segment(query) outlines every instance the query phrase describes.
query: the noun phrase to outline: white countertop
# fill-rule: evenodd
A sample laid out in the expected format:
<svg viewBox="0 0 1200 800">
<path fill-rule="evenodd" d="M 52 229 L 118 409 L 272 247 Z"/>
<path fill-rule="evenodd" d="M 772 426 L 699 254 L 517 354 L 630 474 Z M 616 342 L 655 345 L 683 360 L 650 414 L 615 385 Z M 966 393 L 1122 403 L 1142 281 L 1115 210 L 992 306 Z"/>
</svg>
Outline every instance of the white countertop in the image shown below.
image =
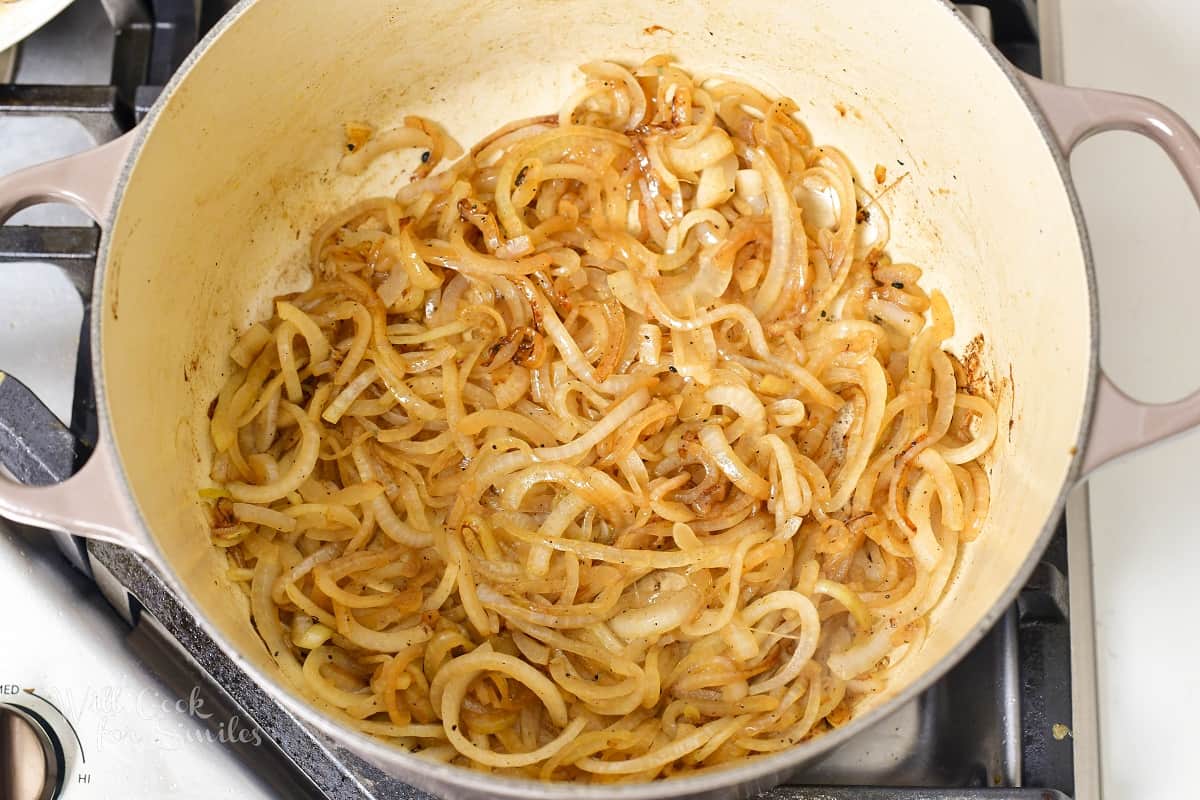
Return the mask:
<svg viewBox="0 0 1200 800">
<path fill-rule="evenodd" d="M 1200 642 L 1195 625 L 1200 603 L 1195 593 L 1200 571 L 1200 436 L 1194 432 L 1103 468 L 1090 481 L 1104 800 L 1167 800 L 1196 797 L 1196 728 L 1200 721 Z M 1193 286 L 1200 276 L 1200 213 L 1166 157 L 1150 143 L 1131 134 L 1106 134 L 1081 145 L 1071 163 L 1092 237 L 1101 299 L 1102 362 L 1119 386 L 1142 401 L 1172 401 L 1200 387 L 1200 356 L 1193 344 L 1189 324 L 1196 316 Z M 1200 4 L 1194 0 L 1061 0 L 1064 73 L 1066 83 L 1142 94 L 1164 102 L 1200 128 Z"/>
</svg>

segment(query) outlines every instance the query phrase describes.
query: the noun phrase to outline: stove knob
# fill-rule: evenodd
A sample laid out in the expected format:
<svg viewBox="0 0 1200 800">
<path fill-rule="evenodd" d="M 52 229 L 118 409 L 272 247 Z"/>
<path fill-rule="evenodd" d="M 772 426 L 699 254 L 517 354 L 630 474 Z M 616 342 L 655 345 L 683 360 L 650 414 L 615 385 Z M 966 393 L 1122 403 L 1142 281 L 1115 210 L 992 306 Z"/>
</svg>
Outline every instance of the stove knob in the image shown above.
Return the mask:
<svg viewBox="0 0 1200 800">
<path fill-rule="evenodd" d="M 62 747 L 51 727 L 30 711 L 10 705 L 0 704 L 0 798 L 15 800 L 51 800 L 57 796 L 60 786 Z"/>
</svg>

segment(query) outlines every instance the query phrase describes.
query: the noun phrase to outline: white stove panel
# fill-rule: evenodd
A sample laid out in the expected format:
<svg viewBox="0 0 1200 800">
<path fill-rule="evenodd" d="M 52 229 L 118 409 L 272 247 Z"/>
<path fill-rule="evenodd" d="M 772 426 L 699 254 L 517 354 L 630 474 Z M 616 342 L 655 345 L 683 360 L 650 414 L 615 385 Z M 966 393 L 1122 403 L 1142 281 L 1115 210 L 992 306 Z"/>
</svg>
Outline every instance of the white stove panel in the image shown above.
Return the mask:
<svg viewBox="0 0 1200 800">
<path fill-rule="evenodd" d="M 136 800 L 148 798 L 267 800 L 273 795 L 232 755 L 231 746 L 257 746 L 258 733 L 241 720 L 224 722 L 215 732 L 204 723 L 211 711 L 195 692 L 180 698 L 148 672 L 125 642 L 128 629 L 89 580 L 73 573 L 49 539 L 32 532 L 0 531 L 0 607 L 6 610 L 0 629 L 0 704 L 30 710 L 51 727 L 63 754 L 62 797 L 72 800 Z"/>
<path fill-rule="evenodd" d="M 1200 434 L 1195 432 L 1102 469 L 1090 481 L 1103 800 L 1195 797 L 1194 748 L 1200 705 L 1195 666 L 1200 657 L 1200 643 L 1192 632 L 1200 603 L 1194 594 L 1200 548 L 1200 494 L 1196 489 Z M 1082 144 L 1071 163 L 1093 243 L 1102 312 L 1101 360 L 1119 385 L 1141 400 L 1161 402 L 1175 400 L 1200 386 L 1200 366 L 1190 332 L 1196 309 L 1187 287 L 1195 283 L 1200 212 L 1166 157 L 1148 141 L 1129 134 L 1108 134 Z M 1200 128 L 1200 5 L 1193 0 L 1060 0 L 1064 76 L 1066 83 L 1147 95 L 1167 104 Z"/>
</svg>

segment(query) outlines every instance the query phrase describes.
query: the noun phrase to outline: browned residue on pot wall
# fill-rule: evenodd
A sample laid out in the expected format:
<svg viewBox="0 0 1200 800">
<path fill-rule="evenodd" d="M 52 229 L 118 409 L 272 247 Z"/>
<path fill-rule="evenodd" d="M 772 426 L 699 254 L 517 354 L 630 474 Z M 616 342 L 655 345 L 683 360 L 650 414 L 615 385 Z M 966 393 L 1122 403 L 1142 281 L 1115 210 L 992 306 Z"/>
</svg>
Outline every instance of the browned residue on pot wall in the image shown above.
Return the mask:
<svg viewBox="0 0 1200 800">
<path fill-rule="evenodd" d="M 1017 418 L 1015 411 L 1015 382 L 1012 364 L 1007 366 L 1007 376 L 996 377 L 999 369 L 994 360 L 994 355 L 988 352 L 987 342 L 983 334 L 979 333 L 970 340 L 957 360 L 957 379 L 966 392 L 986 399 L 996 407 L 999 420 L 998 440 L 1004 436 L 1011 443 Z"/>
</svg>

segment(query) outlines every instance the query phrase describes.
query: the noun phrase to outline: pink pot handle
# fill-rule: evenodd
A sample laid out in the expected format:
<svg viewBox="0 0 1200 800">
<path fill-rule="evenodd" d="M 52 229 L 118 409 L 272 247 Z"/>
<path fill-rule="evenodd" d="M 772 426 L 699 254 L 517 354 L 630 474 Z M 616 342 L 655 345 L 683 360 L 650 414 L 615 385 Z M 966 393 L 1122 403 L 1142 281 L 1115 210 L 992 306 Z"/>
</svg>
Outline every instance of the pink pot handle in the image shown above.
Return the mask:
<svg viewBox="0 0 1200 800">
<path fill-rule="evenodd" d="M 134 132 L 130 132 L 106 144 L 59 159 L 32 166 L 0 178 L 0 224 L 24 208 L 41 203 L 61 201 L 76 205 L 98 223 L 103 224 L 111 211 L 119 175 L 133 142 Z"/>
<path fill-rule="evenodd" d="M 1159 103 L 1142 97 L 1098 90 L 1065 87 L 1022 74 L 1024 82 L 1037 102 L 1064 153 L 1068 155 L 1082 141 L 1097 133 L 1118 130 L 1138 133 L 1154 141 L 1167 153 L 1186 182 L 1196 200 L 1200 205 L 1200 137 L 1182 117 Z M 1103 371 L 1099 378 L 1091 428 L 1081 460 L 1081 474 L 1086 474 L 1112 459 L 1168 437 L 1200 426 L 1200 390 L 1176 402 L 1161 404 L 1142 403 L 1123 393 Z"/>
<path fill-rule="evenodd" d="M 143 535 L 117 467 L 115 451 L 101 426 L 99 440 L 87 463 L 74 475 L 64 482 L 48 486 L 30 486 L 19 484 L 0 474 L 0 516 L 39 527 L 65 531 L 114 543 L 145 553 L 152 550 Z M 68 157 L 34 166 L 0 178 L 0 224 L 25 207 L 48 201 L 62 201 L 75 205 L 101 224 L 109 218 L 119 177 L 133 142 L 133 132 L 103 145 Z M 0 383 L 7 377 L 0 371 Z"/>
<path fill-rule="evenodd" d="M 122 488 L 115 462 L 115 454 L 107 440 L 102 438 L 83 467 L 78 472 L 62 483 L 45 486 L 30 486 L 17 483 L 4 476 L 0 476 L 0 517 L 41 528 L 60 531 L 109 542 L 149 555 L 152 550 L 140 532 L 140 526 L 130 508 L 130 500 Z"/>
</svg>

